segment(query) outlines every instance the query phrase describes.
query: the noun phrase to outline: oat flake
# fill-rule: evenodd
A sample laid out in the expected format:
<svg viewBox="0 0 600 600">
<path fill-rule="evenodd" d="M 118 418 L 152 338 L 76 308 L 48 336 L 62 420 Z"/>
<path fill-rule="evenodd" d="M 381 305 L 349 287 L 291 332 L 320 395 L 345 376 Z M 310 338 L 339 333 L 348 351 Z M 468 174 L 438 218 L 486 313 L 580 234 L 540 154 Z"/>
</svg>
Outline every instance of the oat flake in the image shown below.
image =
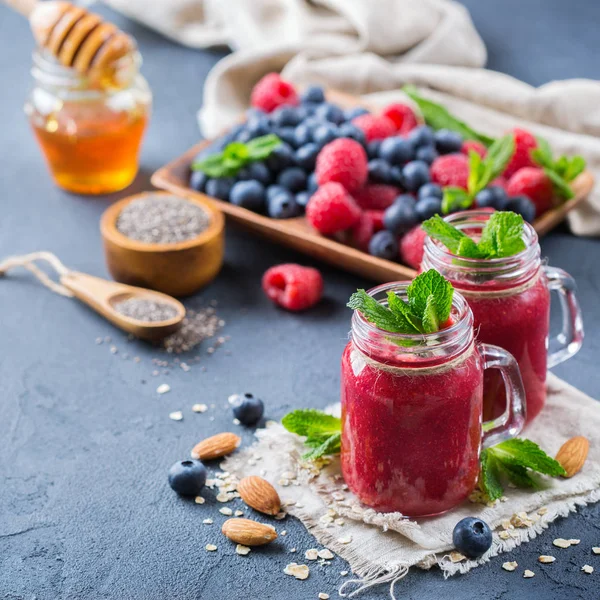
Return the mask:
<svg viewBox="0 0 600 600">
<path fill-rule="evenodd" d="M 234 516 L 239 517 L 243 515 L 244 514 L 243 511 L 239 510 L 237 510 L 234 512 Z"/>
<path fill-rule="evenodd" d="M 251 550 L 250 548 L 241 544 L 237 544 L 236 549 L 236 553 L 240 555 L 244 556 L 249 554 Z"/>
<path fill-rule="evenodd" d="M 194 500 L 196 504 L 203 504 L 205 503 L 205 499 L 201 496 L 196 496 Z"/>
<path fill-rule="evenodd" d="M 221 508 L 219 510 L 220 513 L 226 516 L 232 516 L 233 512 L 231 508 L 225 507 Z"/>
<path fill-rule="evenodd" d="M 161 395 L 169 392 L 171 389 L 169 385 L 170 384 L 163 383 L 157 387 L 156 392 Z"/>
<path fill-rule="evenodd" d="M 553 540 L 553 545 L 557 547 L 565 549 L 570 547 L 571 545 L 570 541 L 562 538 L 558 538 Z"/>
<path fill-rule="evenodd" d="M 284 573 L 288 575 L 294 576 L 296 579 L 303 580 L 307 579 L 309 575 L 309 568 L 307 565 L 303 565 L 295 563 L 289 563 L 284 569 Z"/>
<path fill-rule="evenodd" d="M 595 569 L 591 566 L 586 564 L 581 569 L 581 571 L 585 572 L 587 574 L 592 574 L 594 570 Z"/>
<path fill-rule="evenodd" d="M 323 549 L 318 552 L 318 556 L 319 558 L 329 560 L 334 558 L 334 557 L 333 553 L 329 550 L 325 548 L 326 549 Z"/>
<path fill-rule="evenodd" d="M 317 549 L 307 549 L 305 553 L 305 558 L 308 560 L 315 560 L 319 557 Z"/>
<path fill-rule="evenodd" d="M 352 541 L 352 537 L 350 536 L 346 537 L 340 538 L 337 540 L 342 544 L 350 544 Z"/>
<path fill-rule="evenodd" d="M 502 564 L 502 568 L 507 571 L 511 572 L 515 570 L 518 566 L 518 564 L 515 560 L 511 562 L 506 562 Z"/>
<path fill-rule="evenodd" d="M 198 413 L 203 413 L 207 411 L 209 407 L 205 404 L 194 404 L 192 407 L 192 411 Z"/>
<path fill-rule="evenodd" d="M 552 556 L 548 555 L 542 555 L 540 556 L 539 556 L 538 560 L 540 563 L 547 564 L 555 562 L 556 558 Z"/>
<path fill-rule="evenodd" d="M 181 411 L 174 411 L 169 414 L 169 418 L 172 420 L 176 421 L 180 421 L 183 420 L 183 415 Z"/>
<path fill-rule="evenodd" d="M 206 550 L 210 552 L 216 551 L 217 550 L 217 546 L 212 544 L 207 544 L 205 547 Z"/>
<path fill-rule="evenodd" d="M 342 576 L 346 576 L 348 575 L 348 571 L 341 571 L 340 574 Z"/>
<path fill-rule="evenodd" d="M 330 598 L 329 594 L 320 592 L 318 595 L 319 600 L 327 600 Z"/>
<path fill-rule="evenodd" d="M 533 571 L 526 569 L 523 574 L 523 577 L 526 578 L 530 578 L 534 577 L 535 573 Z"/>
<path fill-rule="evenodd" d="M 452 551 L 449 556 L 452 563 L 456 563 L 466 559 L 466 556 L 461 553 L 457 551 Z"/>
<path fill-rule="evenodd" d="M 209 518 L 207 518 L 203 520 L 203 523 L 206 524 L 211 524 L 213 523 L 213 519 Z"/>
<path fill-rule="evenodd" d="M 600 555 L 600 547 L 592 547 L 592 553 L 596 555 Z"/>
</svg>

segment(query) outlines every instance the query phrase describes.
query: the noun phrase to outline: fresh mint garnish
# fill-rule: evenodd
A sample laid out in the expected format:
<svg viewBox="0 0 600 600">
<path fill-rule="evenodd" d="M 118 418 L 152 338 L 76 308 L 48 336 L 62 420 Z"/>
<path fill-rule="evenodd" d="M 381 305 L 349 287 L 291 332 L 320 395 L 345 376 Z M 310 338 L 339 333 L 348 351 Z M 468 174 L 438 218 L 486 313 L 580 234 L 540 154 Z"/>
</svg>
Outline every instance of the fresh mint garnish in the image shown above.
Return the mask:
<svg viewBox="0 0 600 600">
<path fill-rule="evenodd" d="M 537 473 L 554 477 L 562 476 L 566 473 L 563 467 L 556 460 L 549 456 L 535 443 L 527 439 L 514 438 L 501 443 L 482 451 L 480 459 L 481 467 L 479 482 L 480 489 L 493 501 L 503 496 L 503 481 L 507 480 L 517 487 L 524 488 L 535 488 L 539 486 L 537 482 L 530 473 Z"/>
<path fill-rule="evenodd" d="M 444 277 L 434 270 L 429 270 L 415 278 L 406 291 L 408 301 L 404 301 L 392 291 L 388 292 L 388 303 L 387 307 L 378 302 L 363 289 L 359 289 L 351 297 L 347 306 L 362 313 L 363 317 L 380 329 L 393 333 L 416 334 L 433 333 L 439 330 L 441 325 L 449 318 L 452 305 L 453 287 Z"/>
<path fill-rule="evenodd" d="M 578 155 L 573 157 L 561 156 L 556 160 L 553 157 L 552 151 L 548 143 L 544 138 L 538 137 L 537 140 L 538 146 L 530 152 L 532 158 L 536 164 L 543 168 L 546 174 L 552 182 L 556 193 L 566 199 L 571 199 L 574 195 L 573 190 L 569 184 L 579 175 L 585 170 L 586 162 L 584 158 Z"/>
<path fill-rule="evenodd" d="M 336 454 L 340 452 L 341 442 L 341 420 L 316 409 L 299 409 L 287 414 L 282 420 L 282 425 L 290 432 L 306 438 L 304 442 L 311 450 L 303 455 L 304 460 L 315 460 L 325 455 Z"/>
<path fill-rule="evenodd" d="M 246 143 L 238 142 L 232 142 L 227 145 L 222 152 L 211 155 L 204 159 L 193 162 L 191 166 L 191 170 L 200 170 L 210 177 L 215 178 L 232 177 L 236 175 L 240 169 L 252 162 L 262 161 L 269 157 L 273 150 L 281 144 L 280 138 L 273 134 L 270 134 L 253 139 Z"/>
<path fill-rule="evenodd" d="M 483 259 L 504 258 L 517 254 L 525 249 L 526 245 L 523 239 L 524 221 L 521 215 L 507 211 L 493 212 L 482 230 L 480 240 L 476 242 L 464 233 L 437 215 L 423 222 L 422 227 L 430 237 L 439 241 L 452 253 L 460 257 L 475 259 Z"/>
<path fill-rule="evenodd" d="M 446 214 L 459 210 L 464 210 L 471 207 L 477 194 L 485 188 L 504 171 L 514 152 L 515 147 L 513 135 L 507 135 L 494 141 L 488 149 L 486 155 L 483 159 L 478 153 L 472 150 L 469 151 L 469 172 L 467 190 L 456 187 L 445 187 L 442 202 L 442 212 Z"/>
<path fill-rule="evenodd" d="M 448 129 L 457 132 L 465 139 L 475 140 L 483 143 L 486 147 L 491 145 L 495 139 L 474 130 L 464 122 L 455 117 L 444 107 L 419 95 L 417 88 L 411 85 L 406 85 L 402 89 L 418 106 L 427 124 L 435 130 L 444 129 Z"/>
</svg>

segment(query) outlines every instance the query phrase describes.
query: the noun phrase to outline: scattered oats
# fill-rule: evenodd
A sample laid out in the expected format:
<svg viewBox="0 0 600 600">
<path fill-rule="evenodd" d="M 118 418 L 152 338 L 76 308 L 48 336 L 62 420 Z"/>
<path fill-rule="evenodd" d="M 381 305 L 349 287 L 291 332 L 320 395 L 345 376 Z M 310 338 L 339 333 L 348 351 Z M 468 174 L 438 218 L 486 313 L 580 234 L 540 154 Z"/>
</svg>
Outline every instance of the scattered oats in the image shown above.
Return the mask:
<svg viewBox="0 0 600 600">
<path fill-rule="evenodd" d="M 187 363 L 183 362 L 181 363 L 180 364 L 180 368 L 185 372 L 191 371 L 190 370 L 191 368 Z"/>
<path fill-rule="evenodd" d="M 556 559 L 555 557 L 548 555 L 540 555 L 538 559 L 539 562 L 545 564 L 553 563 Z"/>
<path fill-rule="evenodd" d="M 234 512 L 234 516 L 239 517 L 243 515 L 244 514 L 242 510 L 237 510 Z"/>
<path fill-rule="evenodd" d="M 337 540 L 342 544 L 350 544 L 352 541 L 352 537 L 350 536 L 346 537 L 340 538 Z"/>
<path fill-rule="evenodd" d="M 281 474 L 281 477 L 287 479 L 291 480 L 296 478 L 296 474 L 292 471 L 286 471 Z"/>
<path fill-rule="evenodd" d="M 194 404 L 192 407 L 192 411 L 198 413 L 203 413 L 207 411 L 208 407 L 206 404 Z"/>
<path fill-rule="evenodd" d="M 118 348 L 114 345 L 110 347 L 110 350 L 111 354 L 117 354 L 118 352 Z"/>
<path fill-rule="evenodd" d="M 305 551 L 305 558 L 308 560 L 315 560 L 319 557 L 318 550 L 316 549 L 309 549 Z"/>
<path fill-rule="evenodd" d="M 342 518 L 337 518 L 339 519 L 335 519 L 334 523 L 337 525 L 341 527 L 342 526 L 346 523 L 345 522 Z"/>
<path fill-rule="evenodd" d="M 449 556 L 452 563 L 456 563 L 461 562 L 461 561 L 466 559 L 466 556 L 461 553 L 457 551 L 452 551 Z"/>
<path fill-rule="evenodd" d="M 600 547 L 592 547 L 592 553 L 596 555 L 600 555 Z"/>
<path fill-rule="evenodd" d="M 504 570 L 512 572 L 513 571 L 518 567 L 518 563 L 515 561 L 511 561 L 513 562 L 506 562 L 501 565 Z"/>
<path fill-rule="evenodd" d="M 236 549 L 236 553 L 240 555 L 244 556 L 249 554 L 251 550 L 250 548 L 241 544 L 237 544 Z"/>
<path fill-rule="evenodd" d="M 182 411 L 174 411 L 169 414 L 169 418 L 175 421 L 179 421 L 183 420 L 183 416 Z"/>
<path fill-rule="evenodd" d="M 509 539 L 511 537 L 508 531 L 504 530 L 498 533 L 499 538 L 505 540 Z"/>
<path fill-rule="evenodd" d="M 553 545 L 557 547 L 565 549 L 570 547 L 571 545 L 570 541 L 562 538 L 558 538 L 553 540 Z"/>
<path fill-rule="evenodd" d="M 290 481 L 287 479 L 286 479 L 283 478 L 278 480 L 278 484 L 284 487 L 286 487 L 290 485 Z"/>
<path fill-rule="evenodd" d="M 520 512 L 515 514 L 511 517 L 510 522 L 514 527 L 524 528 L 529 527 L 533 525 L 533 521 L 529 517 L 526 512 Z"/>
<path fill-rule="evenodd" d="M 206 550 L 210 552 L 216 551 L 217 550 L 217 546 L 212 544 L 207 544 L 205 547 Z"/>
<path fill-rule="evenodd" d="M 205 503 L 205 499 L 201 496 L 197 496 L 194 501 L 195 501 L 196 504 L 203 504 Z"/>
<path fill-rule="evenodd" d="M 324 515 L 320 517 L 319 521 L 324 524 L 330 524 L 334 522 L 334 520 L 332 516 L 328 515 Z"/>
<path fill-rule="evenodd" d="M 287 531 L 285 530 L 281 531 L 280 534 L 281 536 L 285 536 L 287 535 Z"/>
<path fill-rule="evenodd" d="M 238 395 L 237 394 L 233 394 L 228 397 L 228 401 L 230 404 L 234 404 L 238 397 Z"/>
<path fill-rule="evenodd" d="M 340 492 L 333 492 L 332 495 L 333 499 L 338 501 L 342 501 L 345 500 L 346 496 Z"/>
<path fill-rule="evenodd" d="M 220 492 L 216 497 L 217 501 L 223 503 L 231 501 L 234 497 L 228 492 Z"/>
<path fill-rule="evenodd" d="M 334 557 L 333 553 L 329 550 L 325 548 L 326 549 L 323 549 L 318 552 L 318 556 L 319 558 L 329 560 L 334 558 Z"/>
<path fill-rule="evenodd" d="M 579 544 L 581 540 L 579 539 L 570 539 L 568 540 L 571 546 L 572 545 L 577 545 Z"/>
<path fill-rule="evenodd" d="M 240 425 L 240 423 L 239 419 L 235 418 L 234 418 L 232 422 L 233 422 L 234 425 Z"/>
<path fill-rule="evenodd" d="M 327 600 L 330 598 L 329 594 L 321 592 L 318 595 L 319 600 Z"/>
<path fill-rule="evenodd" d="M 534 577 L 535 573 L 532 571 L 528 569 L 526 569 L 523 574 L 523 577 L 526 578 L 530 578 Z"/>
<path fill-rule="evenodd" d="M 284 569 L 284 573 L 288 575 L 294 576 L 296 579 L 303 580 L 307 579 L 309 575 L 309 569 L 307 565 L 303 565 L 295 563 L 289 563 Z"/>
<path fill-rule="evenodd" d="M 203 520 L 203 524 L 213 524 L 213 519 L 209 518 L 207 518 Z"/>
<path fill-rule="evenodd" d="M 543 515 L 547 513 L 548 511 L 548 509 L 545 505 L 537 510 L 537 514 L 539 515 Z"/>
<path fill-rule="evenodd" d="M 274 518 L 277 520 L 284 520 L 287 515 L 287 513 L 283 511 L 277 513 Z"/>
<path fill-rule="evenodd" d="M 594 570 L 595 569 L 591 566 L 586 564 L 581 569 L 581 571 L 585 572 L 587 574 L 592 574 Z"/>
<path fill-rule="evenodd" d="M 171 388 L 170 388 L 169 384 L 164 383 L 160 385 L 157 388 L 156 392 L 161 395 L 166 393 L 170 391 Z"/>
<path fill-rule="evenodd" d="M 297 552 L 297 549 L 296 548 L 292 548 L 288 551 L 291 553 L 293 553 Z"/>
<path fill-rule="evenodd" d="M 97 337 L 99 338 L 96 338 L 95 343 L 99 345 L 103 343 L 103 339 L 101 337 Z"/>
<path fill-rule="evenodd" d="M 226 516 L 232 516 L 233 512 L 231 508 L 225 507 L 221 508 L 219 510 L 220 513 Z"/>
<path fill-rule="evenodd" d="M 341 571 L 340 574 L 342 576 L 346 576 L 348 575 L 348 571 L 344 570 L 345 571 Z"/>
<path fill-rule="evenodd" d="M 506 530 L 514 529 L 514 527 L 510 520 L 506 519 L 504 520 L 503 520 L 501 524 L 503 529 Z"/>
</svg>

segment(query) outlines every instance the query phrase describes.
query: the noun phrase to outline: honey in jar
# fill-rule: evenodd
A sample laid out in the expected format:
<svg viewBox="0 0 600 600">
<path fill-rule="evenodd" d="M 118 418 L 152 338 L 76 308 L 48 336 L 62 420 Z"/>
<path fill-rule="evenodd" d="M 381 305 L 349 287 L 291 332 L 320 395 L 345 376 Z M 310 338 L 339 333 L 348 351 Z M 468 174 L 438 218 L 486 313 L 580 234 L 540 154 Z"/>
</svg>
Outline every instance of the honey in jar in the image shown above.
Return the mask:
<svg viewBox="0 0 600 600">
<path fill-rule="evenodd" d="M 32 72 L 36 84 L 25 106 L 26 112 L 56 184 L 65 190 L 80 194 L 104 194 L 120 190 L 128 186 L 137 175 L 140 145 L 151 110 L 151 94 L 145 79 L 139 74 L 140 56 L 136 51 L 124 57 L 109 72 L 91 78 L 61 65 L 49 54 L 43 51 L 34 53 L 34 65 Z"/>
</svg>

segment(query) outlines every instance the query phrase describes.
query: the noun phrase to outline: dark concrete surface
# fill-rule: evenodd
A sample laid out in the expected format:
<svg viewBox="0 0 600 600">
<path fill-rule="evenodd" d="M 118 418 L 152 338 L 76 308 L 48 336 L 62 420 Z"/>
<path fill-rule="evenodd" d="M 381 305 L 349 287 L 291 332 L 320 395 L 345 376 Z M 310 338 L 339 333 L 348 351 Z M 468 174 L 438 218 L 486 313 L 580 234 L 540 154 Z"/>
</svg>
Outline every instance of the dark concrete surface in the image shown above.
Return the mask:
<svg viewBox="0 0 600 600">
<path fill-rule="evenodd" d="M 179 499 L 166 485 L 167 468 L 203 436 L 233 428 L 226 398 L 233 392 L 250 391 L 265 399 L 268 418 L 280 419 L 292 407 L 322 406 L 338 399 L 338 364 L 349 326 L 349 311 L 343 307 L 350 293 L 368 282 L 321 265 L 326 282 L 326 300 L 316 309 L 298 317 L 276 310 L 261 293 L 258 280 L 268 265 L 287 260 L 309 263 L 306 258 L 228 227 L 226 264 L 218 280 L 189 303 L 216 299 L 231 340 L 211 357 L 201 350 L 205 373 L 198 368 L 153 377 L 151 359 L 161 354 L 140 342 L 131 342 L 84 306 L 43 289 L 23 272 L 0 282 L 0 600 L 146 600 L 315 599 L 320 591 L 336 597 L 345 563 L 337 557 L 327 568 L 311 564 L 311 577 L 302 583 L 282 574 L 284 565 L 302 556 L 285 552 L 293 546 L 302 551 L 316 544 L 300 523 L 292 519 L 278 525 L 289 533 L 277 543 L 240 558 L 218 532 L 223 518 L 212 504 L 201 506 Z M 113 198 L 82 198 L 65 194 L 52 186 L 21 109 L 29 87 L 30 37 L 25 21 L 0 7 L 0 152 L 1 178 L 0 257 L 44 248 L 56 252 L 69 267 L 106 277 L 98 228 L 98 217 Z M 600 506 L 593 506 L 553 525 L 546 534 L 510 554 L 510 559 L 537 572 L 531 581 L 501 570 L 502 556 L 468 574 L 444 580 L 439 571 L 413 570 L 397 588 L 399 597 L 417 599 L 598 598 L 599 557 L 590 555 L 590 546 L 600 544 Z M 598 2 L 467 1 L 475 22 L 490 48 L 489 67 L 507 71 L 538 85 L 555 77 L 599 77 Z M 155 110 L 142 155 L 142 172 L 131 190 L 148 189 L 148 174 L 198 140 L 195 118 L 206 73 L 224 53 L 187 50 L 123 19 L 115 19 L 138 38 L 145 59 L 144 72 L 155 94 Z M 563 229 L 543 240 L 543 251 L 552 264 L 567 269 L 577 278 L 587 333 L 583 351 L 555 372 L 591 395 L 599 395 L 598 351 L 600 269 L 598 240 L 573 238 Z M 538 554 L 552 552 L 551 540 L 558 537 L 582 539 L 578 547 L 554 552 L 560 560 L 542 568 L 536 561 Z M 120 353 L 112 356 L 107 345 L 95 345 L 97 336 L 111 336 Z M 202 416 L 190 412 L 195 401 L 216 405 Z M 169 382 L 173 391 L 161 397 L 154 391 L 161 382 Z M 363 598 L 388 598 L 386 587 L 366 593 Z M 594 564 L 596 572 L 588 577 L 579 571 L 584 563 Z M 183 422 L 170 421 L 168 412 L 183 409 Z M 123 358 L 123 352 L 142 357 L 140 365 Z M 204 551 L 207 542 L 219 545 L 215 554 Z M 251 443 L 252 431 L 243 431 L 244 443 Z M 201 524 L 207 515 L 214 519 L 214 525 Z"/>
</svg>

